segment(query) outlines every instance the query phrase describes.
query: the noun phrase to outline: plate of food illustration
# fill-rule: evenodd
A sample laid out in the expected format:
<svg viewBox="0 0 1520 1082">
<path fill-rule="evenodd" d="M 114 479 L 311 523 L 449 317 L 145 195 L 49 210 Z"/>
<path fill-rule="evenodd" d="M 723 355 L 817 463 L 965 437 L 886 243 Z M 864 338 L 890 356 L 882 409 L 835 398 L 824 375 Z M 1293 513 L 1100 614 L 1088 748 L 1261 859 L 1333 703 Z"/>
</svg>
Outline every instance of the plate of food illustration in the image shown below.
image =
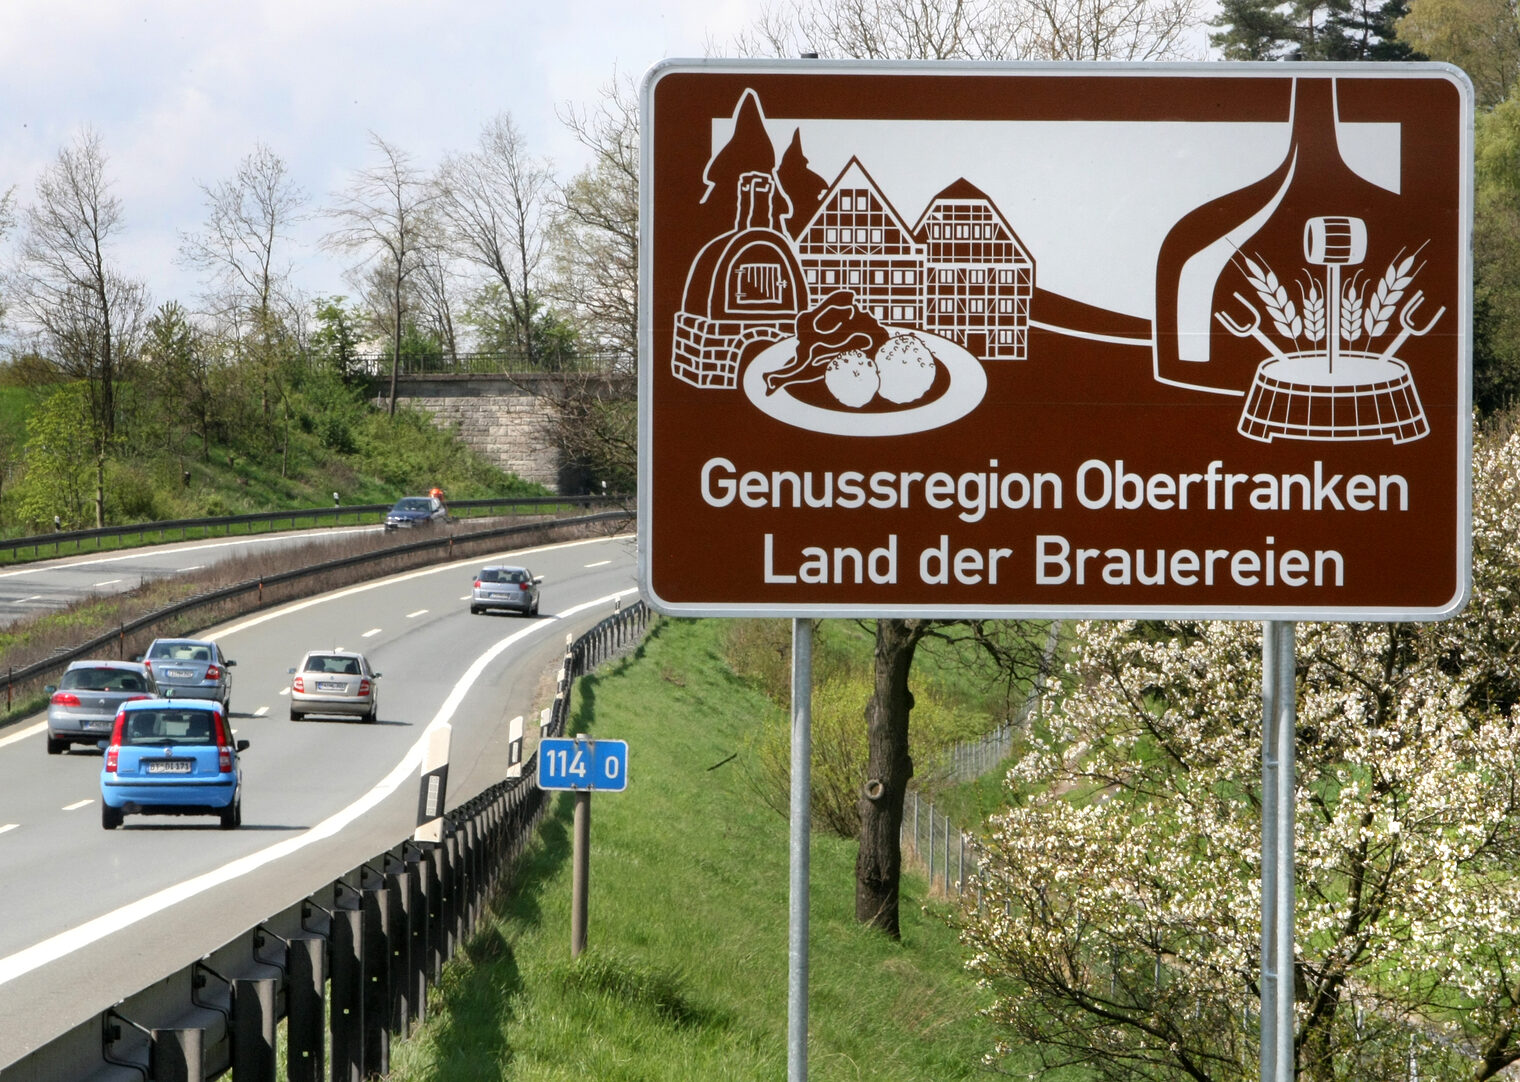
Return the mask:
<svg viewBox="0 0 1520 1082">
<path fill-rule="evenodd" d="M 852 297 L 833 295 L 796 319 L 797 336 L 770 344 L 750 361 L 741 378 L 746 395 L 760 411 L 788 425 L 827 434 L 853 436 L 893 436 L 932 430 L 964 417 L 979 404 L 986 392 L 986 377 L 978 359 L 954 341 L 916 329 L 884 325 L 852 305 Z"/>
</svg>

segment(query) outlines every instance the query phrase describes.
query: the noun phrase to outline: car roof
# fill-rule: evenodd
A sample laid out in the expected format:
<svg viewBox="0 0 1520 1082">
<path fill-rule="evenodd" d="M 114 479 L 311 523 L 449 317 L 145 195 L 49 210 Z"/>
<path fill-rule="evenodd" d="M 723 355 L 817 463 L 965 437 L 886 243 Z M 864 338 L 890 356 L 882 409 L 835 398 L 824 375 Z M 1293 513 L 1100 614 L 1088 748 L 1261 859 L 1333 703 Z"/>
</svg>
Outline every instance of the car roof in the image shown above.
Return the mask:
<svg viewBox="0 0 1520 1082">
<path fill-rule="evenodd" d="M 80 668 L 102 668 L 117 669 L 142 673 L 148 671 L 141 663 L 114 659 L 85 659 L 72 662 L 67 666 L 66 671 Z"/>
<path fill-rule="evenodd" d="M 150 646 L 162 643 L 173 644 L 215 645 L 216 640 L 174 637 L 162 637 L 154 639 Z"/>
<path fill-rule="evenodd" d="M 130 711 L 149 709 L 199 709 L 222 714 L 222 708 L 220 702 L 216 700 L 189 697 L 171 698 L 156 698 L 132 700 L 123 704 L 119 709 Z"/>
<path fill-rule="evenodd" d="M 333 649 L 313 649 L 305 652 L 302 657 L 321 656 L 350 657 L 358 658 L 363 656 L 360 652 L 347 650 Z"/>
<path fill-rule="evenodd" d="M 528 569 L 522 565 L 504 564 L 491 564 L 483 566 L 482 570 L 509 571 L 525 571 Z"/>
</svg>

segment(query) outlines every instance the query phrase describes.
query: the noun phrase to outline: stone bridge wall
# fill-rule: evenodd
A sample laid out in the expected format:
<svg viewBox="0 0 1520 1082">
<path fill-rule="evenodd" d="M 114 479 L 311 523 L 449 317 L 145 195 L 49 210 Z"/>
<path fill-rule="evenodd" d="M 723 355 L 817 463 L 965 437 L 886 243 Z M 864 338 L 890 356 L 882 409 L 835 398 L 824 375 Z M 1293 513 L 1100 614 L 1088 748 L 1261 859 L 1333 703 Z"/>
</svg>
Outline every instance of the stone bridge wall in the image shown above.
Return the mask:
<svg viewBox="0 0 1520 1082">
<path fill-rule="evenodd" d="M 552 374 L 524 374 L 505 376 L 447 375 L 405 376 L 398 378 L 398 401 L 432 412 L 441 424 L 454 426 L 463 440 L 494 464 L 529 481 L 541 483 L 554 493 L 580 494 L 586 481 L 563 463 L 555 421 L 558 401 L 563 391 L 561 378 Z M 388 380 L 378 379 L 373 388 L 375 399 L 383 404 L 388 395 Z"/>
</svg>

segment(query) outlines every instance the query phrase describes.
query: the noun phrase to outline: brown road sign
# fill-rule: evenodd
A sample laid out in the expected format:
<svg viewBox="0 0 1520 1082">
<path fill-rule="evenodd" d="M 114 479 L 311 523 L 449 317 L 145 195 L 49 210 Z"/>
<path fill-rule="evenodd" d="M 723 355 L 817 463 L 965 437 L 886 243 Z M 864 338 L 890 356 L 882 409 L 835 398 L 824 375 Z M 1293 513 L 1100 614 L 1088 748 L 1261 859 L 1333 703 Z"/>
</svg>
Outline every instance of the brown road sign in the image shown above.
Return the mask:
<svg viewBox="0 0 1520 1082">
<path fill-rule="evenodd" d="M 1462 608 L 1470 579 L 1470 274 L 1472 92 L 1465 75 L 1445 64 L 1074 65 L 672 61 L 655 66 L 643 85 L 640 408 L 640 577 L 645 594 L 663 611 L 698 615 L 1175 616 L 1268 619 L 1437 619 Z"/>
</svg>

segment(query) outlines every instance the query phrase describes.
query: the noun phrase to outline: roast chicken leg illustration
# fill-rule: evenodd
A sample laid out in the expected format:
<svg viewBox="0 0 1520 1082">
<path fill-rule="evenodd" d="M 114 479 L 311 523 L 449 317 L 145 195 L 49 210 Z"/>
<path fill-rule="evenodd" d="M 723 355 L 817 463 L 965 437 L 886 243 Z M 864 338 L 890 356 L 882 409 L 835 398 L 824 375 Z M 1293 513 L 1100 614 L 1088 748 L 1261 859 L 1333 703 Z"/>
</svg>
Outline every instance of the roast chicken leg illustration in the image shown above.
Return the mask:
<svg viewBox="0 0 1520 1082">
<path fill-rule="evenodd" d="M 869 357 L 892 336 L 875 318 L 855 306 L 853 293 L 848 290 L 836 290 L 823 298 L 818 305 L 798 315 L 795 322 L 797 345 L 795 357 L 783 367 L 765 375 L 766 393 L 770 393 L 787 384 L 813 382 L 825 378 L 831 362 L 842 353 L 855 350 Z"/>
</svg>

